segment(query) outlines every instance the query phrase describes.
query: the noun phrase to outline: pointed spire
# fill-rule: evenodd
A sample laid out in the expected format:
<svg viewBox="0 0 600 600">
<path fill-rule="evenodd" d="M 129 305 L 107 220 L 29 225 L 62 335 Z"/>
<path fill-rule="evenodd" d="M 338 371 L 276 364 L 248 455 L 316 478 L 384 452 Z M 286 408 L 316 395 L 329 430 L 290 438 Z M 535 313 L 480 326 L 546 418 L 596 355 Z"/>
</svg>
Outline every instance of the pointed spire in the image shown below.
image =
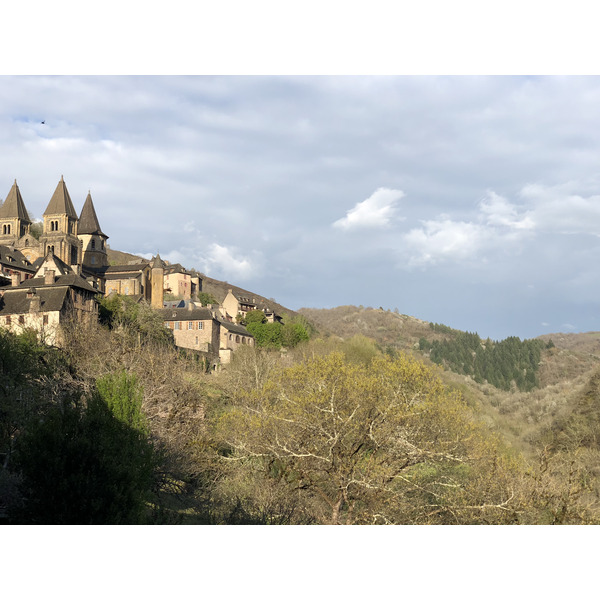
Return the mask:
<svg viewBox="0 0 600 600">
<path fill-rule="evenodd" d="M 78 234 L 95 234 L 105 236 L 100 227 L 93 203 L 90 191 L 88 194 L 79 217 Z"/>
<path fill-rule="evenodd" d="M 77 219 L 77 215 L 75 211 L 68 191 L 62 175 L 61 174 L 61 179 L 57 186 L 55 191 L 43 215 L 61 215 L 65 214 L 73 219 Z"/>
<path fill-rule="evenodd" d="M 152 269 L 159 268 L 164 269 L 165 265 L 161 258 L 160 257 L 158 251 L 156 256 L 151 263 L 151 267 Z"/>
<path fill-rule="evenodd" d="M 31 224 L 31 222 L 19 189 L 17 183 L 16 179 L 4 203 L 0 208 L 0 218 L 19 218 L 24 223 Z"/>
</svg>

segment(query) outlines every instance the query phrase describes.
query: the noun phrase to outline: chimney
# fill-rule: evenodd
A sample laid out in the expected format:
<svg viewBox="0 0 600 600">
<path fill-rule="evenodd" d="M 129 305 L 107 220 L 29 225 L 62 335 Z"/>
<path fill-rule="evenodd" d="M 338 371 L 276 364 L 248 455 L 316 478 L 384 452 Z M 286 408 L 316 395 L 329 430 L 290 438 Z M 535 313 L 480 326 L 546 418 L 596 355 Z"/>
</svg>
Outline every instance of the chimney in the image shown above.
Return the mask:
<svg viewBox="0 0 600 600">
<path fill-rule="evenodd" d="M 41 306 L 41 299 L 39 295 L 37 295 L 35 288 L 30 288 L 26 296 L 30 299 L 30 303 L 29 312 L 32 313 L 36 313 L 40 312 Z"/>
<path fill-rule="evenodd" d="M 44 284 L 46 285 L 50 285 L 54 284 L 55 278 L 55 271 L 50 269 L 46 269 L 44 276 L 45 278 Z"/>
<path fill-rule="evenodd" d="M 188 307 L 188 311 L 192 311 L 195 308 L 193 303 L 194 302 L 190 301 L 188 303 L 187 309 Z"/>
<path fill-rule="evenodd" d="M 11 286 L 13 287 L 17 287 L 20 283 L 20 273 L 15 273 L 14 271 L 11 275 Z"/>
</svg>

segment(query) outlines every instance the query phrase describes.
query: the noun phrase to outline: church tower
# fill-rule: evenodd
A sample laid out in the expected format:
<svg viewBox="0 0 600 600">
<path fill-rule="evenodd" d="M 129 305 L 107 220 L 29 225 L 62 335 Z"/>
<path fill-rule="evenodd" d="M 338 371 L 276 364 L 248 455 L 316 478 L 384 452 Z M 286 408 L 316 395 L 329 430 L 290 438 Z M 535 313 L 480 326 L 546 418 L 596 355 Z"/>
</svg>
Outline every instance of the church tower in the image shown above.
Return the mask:
<svg viewBox="0 0 600 600">
<path fill-rule="evenodd" d="M 162 309 L 164 300 L 164 268 L 165 266 L 158 253 L 151 264 L 151 306 L 154 308 Z"/>
<path fill-rule="evenodd" d="M 90 193 L 88 193 L 80 215 L 77 230 L 77 237 L 81 241 L 83 254 L 82 265 L 89 268 L 94 269 L 108 266 L 108 259 L 106 247 L 106 240 L 109 238 L 101 230 Z"/>
<path fill-rule="evenodd" d="M 68 265 L 74 265 L 81 264 L 81 243 L 77 236 L 78 230 L 78 219 L 62 175 L 61 179 L 43 215 L 43 233 L 40 237 L 40 241 L 43 245 L 43 252 L 44 256 L 50 250 Z"/>
<path fill-rule="evenodd" d="M 15 178 L 15 181 L 4 203 L 0 208 L 0 244 L 10 244 L 14 243 L 29 232 L 31 222 Z"/>
</svg>

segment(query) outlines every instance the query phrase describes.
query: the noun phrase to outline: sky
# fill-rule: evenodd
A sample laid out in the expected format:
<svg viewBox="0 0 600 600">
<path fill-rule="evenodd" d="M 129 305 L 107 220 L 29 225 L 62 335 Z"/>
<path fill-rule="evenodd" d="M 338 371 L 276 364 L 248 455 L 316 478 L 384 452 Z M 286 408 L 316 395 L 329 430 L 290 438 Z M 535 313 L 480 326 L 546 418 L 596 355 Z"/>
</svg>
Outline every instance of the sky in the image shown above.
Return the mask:
<svg viewBox="0 0 600 600">
<path fill-rule="evenodd" d="M 0 81 L 0 196 L 5 199 L 15 178 L 31 216 L 40 218 L 62 175 L 78 213 L 89 190 L 111 248 L 149 257 L 159 251 L 162 258 L 272 298 L 294 310 L 304 307 L 328 308 L 347 304 L 380 307 L 498 339 L 513 335 L 523 338 L 548 333 L 600 330 L 600 77 L 587 76 L 198 76 L 1 76 Z"/>
</svg>

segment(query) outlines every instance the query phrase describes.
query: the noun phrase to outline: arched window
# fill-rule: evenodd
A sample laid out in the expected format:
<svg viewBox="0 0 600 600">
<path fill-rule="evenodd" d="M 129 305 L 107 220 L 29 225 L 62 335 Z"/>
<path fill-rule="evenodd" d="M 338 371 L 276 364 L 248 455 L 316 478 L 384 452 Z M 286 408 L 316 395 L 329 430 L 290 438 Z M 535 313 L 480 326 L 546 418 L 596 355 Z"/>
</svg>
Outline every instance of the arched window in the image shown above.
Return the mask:
<svg viewBox="0 0 600 600">
<path fill-rule="evenodd" d="M 239 343 L 240 341 L 240 337 L 238 334 L 236 337 L 236 343 Z"/>
</svg>

